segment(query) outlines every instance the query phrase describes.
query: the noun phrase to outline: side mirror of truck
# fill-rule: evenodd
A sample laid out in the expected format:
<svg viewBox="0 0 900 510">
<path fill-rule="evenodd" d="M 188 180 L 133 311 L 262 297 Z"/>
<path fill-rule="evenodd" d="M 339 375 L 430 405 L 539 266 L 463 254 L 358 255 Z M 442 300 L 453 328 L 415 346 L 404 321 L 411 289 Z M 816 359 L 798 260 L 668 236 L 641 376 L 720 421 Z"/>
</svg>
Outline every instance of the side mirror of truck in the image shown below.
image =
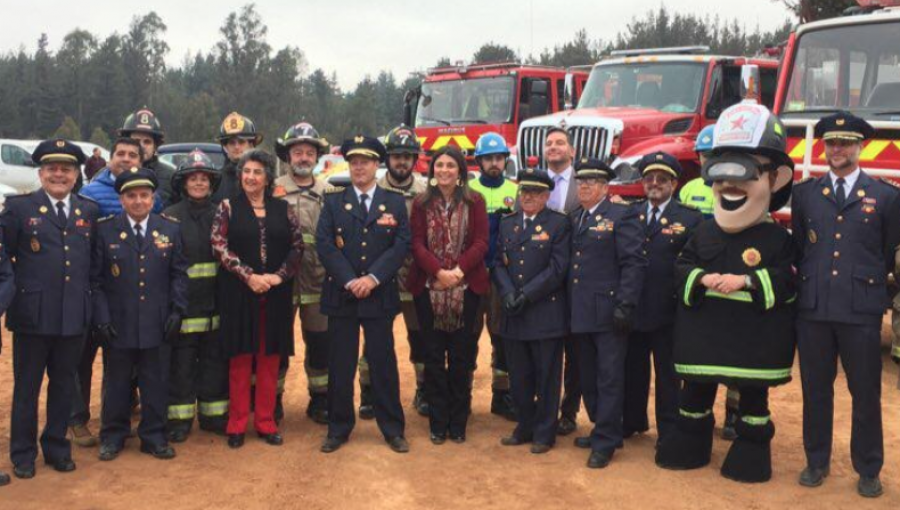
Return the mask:
<svg viewBox="0 0 900 510">
<path fill-rule="evenodd" d="M 568 71 L 564 80 L 564 104 L 563 106 L 565 110 L 572 110 L 577 100 L 576 96 L 575 79 L 574 73 Z"/>
<path fill-rule="evenodd" d="M 414 127 L 415 115 L 418 101 L 421 90 L 419 86 L 417 88 L 409 90 L 408 89 L 404 96 L 403 115 L 403 121 L 407 126 Z"/>
</svg>

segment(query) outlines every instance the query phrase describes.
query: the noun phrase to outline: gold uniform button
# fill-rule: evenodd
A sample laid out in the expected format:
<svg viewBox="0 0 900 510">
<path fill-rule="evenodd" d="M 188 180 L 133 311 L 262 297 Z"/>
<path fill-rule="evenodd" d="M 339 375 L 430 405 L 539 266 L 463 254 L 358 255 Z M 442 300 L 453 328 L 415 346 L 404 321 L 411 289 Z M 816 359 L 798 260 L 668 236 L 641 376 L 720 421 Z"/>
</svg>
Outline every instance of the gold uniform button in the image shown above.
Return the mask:
<svg viewBox="0 0 900 510">
<path fill-rule="evenodd" d="M 874 279 L 870 279 L 869 278 L 868 283 L 871 285 L 875 283 Z"/>
<path fill-rule="evenodd" d="M 144 260 L 146 256 L 142 254 L 140 257 L 141 260 Z"/>
<path fill-rule="evenodd" d="M 366 242 L 362 242 L 361 245 L 362 247 L 366 247 L 367 245 L 367 243 Z"/>
<path fill-rule="evenodd" d="M 66 277 L 65 275 L 65 281 L 68 282 L 69 282 L 71 278 L 69 278 L 71 277 L 67 275 Z"/>
<path fill-rule="evenodd" d="M 611 291 L 610 290 L 609 295 L 613 296 L 611 295 L 614 295 L 614 291 Z"/>
<path fill-rule="evenodd" d="M 365 261 L 367 258 L 367 257 L 363 255 L 362 257 L 361 255 L 361 260 Z"/>
<path fill-rule="evenodd" d="M 835 259 L 840 257 L 840 252 L 836 251 L 835 251 L 833 255 Z"/>
<path fill-rule="evenodd" d="M 366 228 L 364 228 L 363 231 L 364 234 L 367 234 L 368 233 L 368 229 Z"/>
<path fill-rule="evenodd" d="M 554 296 L 552 296 L 551 299 L 551 301 L 556 301 L 556 297 Z"/>
<path fill-rule="evenodd" d="M 142 274 L 146 273 L 145 272 L 145 269 L 143 268 L 141 268 L 139 272 Z"/>
<path fill-rule="evenodd" d="M 579 257 L 581 256 L 581 252 L 579 250 L 577 253 L 576 251 L 576 256 L 580 256 Z"/>
<path fill-rule="evenodd" d="M 65 264 L 67 267 L 70 266 L 71 266 L 71 262 L 70 261 L 66 261 Z"/>
<path fill-rule="evenodd" d="M 520 248 L 521 249 L 519 250 L 524 252 L 525 251 L 525 247 L 524 246 Z"/>
<path fill-rule="evenodd" d="M 579 267 L 579 265 L 578 264 L 574 264 L 573 268 L 576 269 L 580 268 Z"/>
<path fill-rule="evenodd" d="M 838 276 L 838 272 L 837 270 L 833 270 L 832 273 L 833 276 Z"/>
<path fill-rule="evenodd" d="M 139 284 L 140 287 L 144 287 L 145 286 L 145 282 L 141 281 Z"/>
<path fill-rule="evenodd" d="M 69 251 L 70 247 L 69 249 L 69 246 L 65 246 L 64 249 L 65 251 Z"/>
<path fill-rule="evenodd" d="M 147 300 L 146 299 L 145 296 L 141 295 L 143 296 L 140 296 L 140 300 L 143 301 Z"/>
<path fill-rule="evenodd" d="M 523 275 L 519 274 L 521 275 L 518 275 L 519 280 L 520 279 L 523 279 Z"/>
<path fill-rule="evenodd" d="M 574 285 L 575 284 L 579 283 L 579 281 L 576 277 L 573 281 Z"/>
<path fill-rule="evenodd" d="M 524 260 L 520 260 L 519 263 L 520 265 L 524 265 Z"/>
<path fill-rule="evenodd" d="M 844 217 L 842 215 L 838 215 L 840 216 L 837 216 L 837 220 L 838 222 L 842 222 L 844 221 Z"/>
<path fill-rule="evenodd" d="M 841 233 L 836 233 L 835 236 L 836 239 L 839 240 L 842 238 L 842 237 Z"/>
</svg>

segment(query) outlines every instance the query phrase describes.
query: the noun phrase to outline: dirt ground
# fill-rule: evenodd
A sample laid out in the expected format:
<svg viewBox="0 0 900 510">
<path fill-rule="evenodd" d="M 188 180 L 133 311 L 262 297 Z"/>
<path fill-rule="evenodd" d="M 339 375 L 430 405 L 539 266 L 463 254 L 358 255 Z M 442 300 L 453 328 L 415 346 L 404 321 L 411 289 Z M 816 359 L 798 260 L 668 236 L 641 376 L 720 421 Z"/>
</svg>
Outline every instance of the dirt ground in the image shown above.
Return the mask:
<svg viewBox="0 0 900 510">
<path fill-rule="evenodd" d="M 317 451 L 326 429 L 306 419 L 304 411 L 308 400 L 301 356 L 294 357 L 286 393 L 285 445 L 279 448 L 269 446 L 249 435 L 244 449 L 228 450 L 224 438 L 196 431 L 185 444 L 177 445 L 177 459 L 163 462 L 139 453 L 137 440 L 130 441 L 121 457 L 110 464 L 97 461 L 97 449 L 73 448 L 78 470 L 62 475 L 39 463 L 37 477 L 0 488 L 0 509 L 232 509 L 504 508 L 632 508 L 749 509 L 790 508 L 799 509 L 896 508 L 900 502 L 900 399 L 897 388 L 898 369 L 885 354 L 883 387 L 886 463 L 882 474 L 886 495 L 875 501 L 864 500 L 855 493 L 856 478 L 849 459 L 850 401 L 842 374 L 836 384 L 834 456 L 829 480 L 819 489 L 800 488 L 795 481 L 805 463 L 802 446 L 802 400 L 798 373 L 791 384 L 772 391 L 772 411 L 777 430 L 773 445 L 774 477 L 765 485 L 742 485 L 722 478 L 717 471 L 729 444 L 716 439 L 711 466 L 690 472 L 675 472 L 659 469 L 653 464 L 655 431 L 629 440 L 606 470 L 586 469 L 587 452 L 573 447 L 571 437 L 562 438 L 548 455 L 534 456 L 524 447 L 501 447 L 498 440 L 512 430 L 512 424 L 490 414 L 489 340 L 483 336 L 467 443 L 433 446 L 428 439 L 427 420 L 412 413 L 409 405 L 415 388 L 411 364 L 401 361 L 402 398 L 407 412 L 407 435 L 413 451 L 405 456 L 389 451 L 372 421 L 359 422 L 350 443 L 330 456 Z M 10 404 L 12 391 L 10 334 L 3 330 L 5 348 L 0 361 L 0 470 L 12 471 L 8 458 Z M 398 358 L 404 361 L 408 354 L 400 318 L 395 326 Z M 579 435 L 589 431 L 586 415 L 579 413 Z M 715 412 L 721 424 L 723 392 Z M 93 415 L 98 416 L 99 396 L 94 396 Z M 95 418 L 90 427 L 97 432 L 99 424 Z"/>
</svg>

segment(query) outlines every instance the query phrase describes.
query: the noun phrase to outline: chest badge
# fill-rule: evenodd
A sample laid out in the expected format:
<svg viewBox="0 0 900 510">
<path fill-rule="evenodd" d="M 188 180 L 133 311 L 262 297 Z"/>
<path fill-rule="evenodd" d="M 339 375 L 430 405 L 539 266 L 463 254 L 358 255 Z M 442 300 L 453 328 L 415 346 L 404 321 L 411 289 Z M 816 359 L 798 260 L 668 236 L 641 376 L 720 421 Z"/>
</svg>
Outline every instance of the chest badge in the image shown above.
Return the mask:
<svg viewBox="0 0 900 510">
<path fill-rule="evenodd" d="M 347 203 L 346 203 L 344 207 L 346 211 L 351 211 L 353 207 L 351 204 Z"/>
<path fill-rule="evenodd" d="M 39 209 L 40 213 L 45 214 L 48 212 L 48 208 L 45 206 L 41 206 Z"/>
<path fill-rule="evenodd" d="M 152 237 L 157 238 L 159 237 L 159 232 L 155 230 L 151 233 Z"/>
<path fill-rule="evenodd" d="M 82 213 L 80 209 L 78 208 L 75 209 L 75 214 L 78 216 L 80 216 Z"/>
<path fill-rule="evenodd" d="M 812 244 L 816 244 L 818 240 L 817 234 L 814 230 L 810 230 L 808 233 L 808 239 L 811 245 Z"/>
<path fill-rule="evenodd" d="M 386 206 L 384 204 L 380 204 L 378 208 L 379 210 L 379 211 L 383 212 L 386 211 Z"/>
<path fill-rule="evenodd" d="M 541 225 L 537 225 L 535 228 L 535 231 L 539 233 L 542 232 L 543 229 Z"/>
<path fill-rule="evenodd" d="M 112 276 L 117 278 L 120 276 L 121 272 L 119 267 L 118 264 L 114 263 L 111 266 L 110 271 L 112 275 Z"/>
<path fill-rule="evenodd" d="M 127 234 L 125 232 L 121 232 L 119 236 L 121 240 L 123 240 L 127 239 Z"/>
<path fill-rule="evenodd" d="M 667 218 L 664 218 L 660 219 L 660 224 L 662 225 L 666 225 L 668 224 L 668 220 Z"/>
<path fill-rule="evenodd" d="M 864 190 L 858 190 L 857 192 L 857 196 L 861 198 L 866 196 L 866 194 Z"/>
<path fill-rule="evenodd" d="M 826 196 L 830 195 L 831 191 L 830 188 L 826 187 L 822 189 L 822 193 L 825 197 Z"/>
<path fill-rule="evenodd" d="M 754 267 L 758 266 L 761 262 L 761 256 L 760 252 L 756 249 L 751 247 L 745 250 L 742 255 L 742 259 L 745 264 L 749 267 Z"/>
<path fill-rule="evenodd" d="M 41 247 L 40 243 L 37 237 L 32 237 L 30 243 L 30 247 L 32 251 L 32 252 L 37 253 L 40 251 Z"/>
</svg>

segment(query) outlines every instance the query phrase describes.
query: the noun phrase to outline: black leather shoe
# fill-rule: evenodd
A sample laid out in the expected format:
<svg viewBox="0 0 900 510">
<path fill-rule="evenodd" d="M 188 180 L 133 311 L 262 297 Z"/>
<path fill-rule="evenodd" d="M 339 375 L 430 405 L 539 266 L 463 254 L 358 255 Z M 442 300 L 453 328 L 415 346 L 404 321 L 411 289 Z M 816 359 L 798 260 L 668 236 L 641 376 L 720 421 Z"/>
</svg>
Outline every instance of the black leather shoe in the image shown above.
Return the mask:
<svg viewBox="0 0 900 510">
<path fill-rule="evenodd" d="M 263 440 L 268 444 L 274 446 L 280 446 L 284 443 L 283 438 L 278 432 L 274 433 L 266 434 L 258 433 L 258 437 Z"/>
<path fill-rule="evenodd" d="M 392 451 L 399 453 L 408 453 L 410 449 L 409 444 L 405 438 L 401 436 L 397 436 L 388 440 L 388 444 Z"/>
<path fill-rule="evenodd" d="M 580 437 L 576 437 L 574 441 L 574 446 L 578 448 L 585 449 L 591 449 L 591 440 L 590 436 L 582 436 Z"/>
<path fill-rule="evenodd" d="M 63 458 L 65 459 L 55 460 L 56 461 L 45 460 L 45 464 L 50 465 L 55 471 L 60 472 L 71 472 L 76 469 L 76 465 L 71 458 Z"/>
<path fill-rule="evenodd" d="M 431 442 L 435 445 L 441 445 L 445 443 L 447 436 L 446 434 L 442 434 L 432 433 L 431 432 L 430 437 Z"/>
<path fill-rule="evenodd" d="M 336 451 L 343 445 L 347 442 L 347 438 L 341 438 L 328 436 L 324 441 L 321 447 L 320 446 L 320 451 L 324 453 L 331 453 Z"/>
<path fill-rule="evenodd" d="M 559 421 L 557 431 L 557 435 L 566 436 L 574 432 L 577 428 L 576 422 L 573 418 L 562 416 Z"/>
<path fill-rule="evenodd" d="M 171 430 L 167 435 L 169 441 L 175 443 L 182 443 L 186 441 L 188 436 L 188 432 L 183 430 Z"/>
<path fill-rule="evenodd" d="M 466 441 L 466 435 L 464 434 L 454 434 L 450 433 L 449 438 L 452 442 L 459 444 L 465 443 Z"/>
<path fill-rule="evenodd" d="M 104 461 L 111 461 L 117 458 L 121 450 L 122 449 L 114 445 L 106 444 L 101 444 L 100 449 L 99 456 L 99 460 Z"/>
<path fill-rule="evenodd" d="M 141 452 L 151 455 L 157 459 L 166 460 L 172 459 L 176 456 L 176 452 L 171 446 L 167 445 L 152 446 L 147 444 L 142 444 L 140 448 Z"/>
<path fill-rule="evenodd" d="M 807 487 L 816 487 L 820 486 L 824 483 L 824 479 L 829 475 L 829 467 L 821 468 L 815 468 L 808 465 L 801 473 L 799 479 L 799 485 Z"/>
<path fill-rule="evenodd" d="M 611 455 L 604 452 L 596 451 L 592 451 L 587 462 L 587 467 L 593 469 L 597 469 L 604 468 L 608 466 L 611 460 Z"/>
<path fill-rule="evenodd" d="M 883 493 L 883 488 L 881 483 L 879 477 L 871 477 L 861 476 L 858 482 L 857 487 L 858 494 L 863 497 L 870 498 L 875 498 L 881 496 Z"/>
<path fill-rule="evenodd" d="M 531 442 L 531 439 L 520 438 L 514 434 L 507 437 L 502 438 L 500 442 L 502 446 L 518 446 L 526 444 Z"/>
<path fill-rule="evenodd" d="M 14 467 L 13 473 L 16 477 L 20 479 L 32 479 L 35 475 L 35 465 L 26 465 L 18 466 L 18 465 Z"/>
<path fill-rule="evenodd" d="M 245 434 L 228 434 L 228 438 L 227 443 L 230 448 L 235 449 L 242 447 L 244 444 L 245 438 Z"/>
<path fill-rule="evenodd" d="M 552 445 L 541 443 L 535 442 L 531 445 L 530 452 L 533 454 L 543 454 L 547 453 L 552 449 Z"/>
<path fill-rule="evenodd" d="M 9 475 L 3 472 L 0 472 L 0 486 L 4 486 L 9 484 L 11 483 L 11 479 Z"/>
</svg>

